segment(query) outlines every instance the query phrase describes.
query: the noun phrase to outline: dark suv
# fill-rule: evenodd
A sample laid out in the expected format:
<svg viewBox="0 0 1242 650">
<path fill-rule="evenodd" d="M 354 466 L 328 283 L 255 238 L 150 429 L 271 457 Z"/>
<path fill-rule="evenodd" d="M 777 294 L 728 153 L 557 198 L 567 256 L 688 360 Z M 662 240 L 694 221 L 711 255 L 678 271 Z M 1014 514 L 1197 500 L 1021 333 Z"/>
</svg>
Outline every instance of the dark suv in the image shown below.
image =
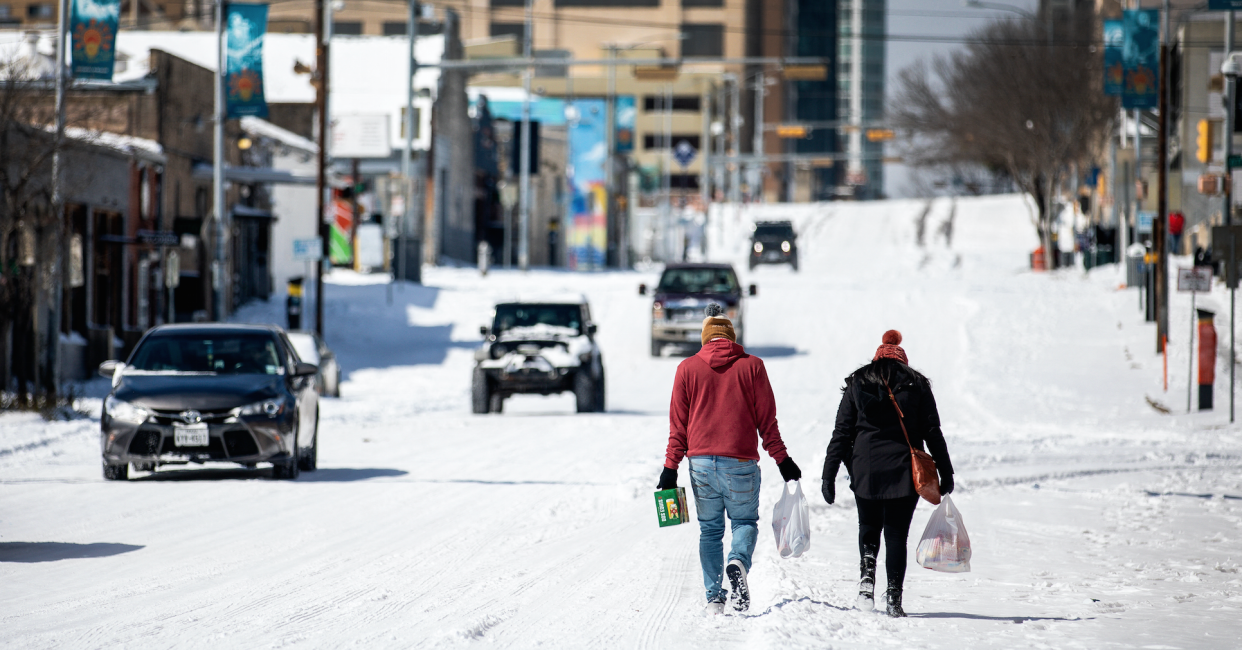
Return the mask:
<svg viewBox="0 0 1242 650">
<path fill-rule="evenodd" d="M 794 270 L 798 271 L 798 251 L 796 241 L 797 236 L 790 221 L 767 221 L 756 223 L 751 240 L 751 252 L 749 258 L 749 268 L 753 270 L 758 264 L 776 264 L 789 263 Z"/>
<path fill-rule="evenodd" d="M 701 347 L 702 322 L 705 308 L 711 302 L 720 304 L 733 324 L 738 343 L 742 345 L 744 336 L 744 316 L 743 291 L 732 266 L 728 264 L 695 263 L 691 264 L 671 264 L 666 267 L 654 292 L 651 316 L 651 356 L 660 356 L 665 345 L 671 344 L 696 351 Z M 757 295 L 757 287 L 751 284 L 747 293 L 751 296 Z M 639 294 L 646 295 L 647 285 L 640 285 Z"/>
</svg>

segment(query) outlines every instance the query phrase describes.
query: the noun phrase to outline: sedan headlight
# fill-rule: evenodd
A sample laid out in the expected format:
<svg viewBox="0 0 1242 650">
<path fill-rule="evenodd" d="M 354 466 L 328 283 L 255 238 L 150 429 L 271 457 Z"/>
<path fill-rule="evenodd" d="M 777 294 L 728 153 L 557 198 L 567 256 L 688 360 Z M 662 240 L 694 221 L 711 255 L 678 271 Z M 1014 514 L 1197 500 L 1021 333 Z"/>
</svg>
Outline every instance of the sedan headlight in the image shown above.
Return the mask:
<svg viewBox="0 0 1242 650">
<path fill-rule="evenodd" d="M 110 394 L 104 401 L 104 410 L 109 418 L 121 422 L 135 425 L 144 423 L 152 414 L 150 410 L 119 399 Z"/>
<path fill-rule="evenodd" d="M 755 253 L 762 253 L 762 252 L 764 248 L 762 243 L 760 242 L 755 242 L 753 248 Z"/>
<path fill-rule="evenodd" d="M 781 245 L 782 252 L 789 253 L 791 249 L 791 245 L 789 241 L 783 241 Z"/>
<path fill-rule="evenodd" d="M 266 400 L 241 407 L 235 410 L 236 416 L 256 416 L 265 415 L 270 418 L 274 418 L 283 412 L 284 408 L 283 401 L 273 400 Z"/>
</svg>

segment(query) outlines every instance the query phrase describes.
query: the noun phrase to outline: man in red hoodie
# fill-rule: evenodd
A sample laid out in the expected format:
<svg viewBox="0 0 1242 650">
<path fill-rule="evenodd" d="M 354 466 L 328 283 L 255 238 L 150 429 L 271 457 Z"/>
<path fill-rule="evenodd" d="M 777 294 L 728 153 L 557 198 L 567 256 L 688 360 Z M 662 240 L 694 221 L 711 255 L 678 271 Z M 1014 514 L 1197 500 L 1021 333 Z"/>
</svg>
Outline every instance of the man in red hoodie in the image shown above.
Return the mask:
<svg viewBox="0 0 1242 650">
<path fill-rule="evenodd" d="M 749 605 L 747 578 L 756 541 L 760 479 L 757 437 L 762 439 L 764 448 L 776 463 L 785 481 L 800 480 L 800 470 L 788 455 L 778 429 L 774 396 L 762 360 L 745 353 L 719 304 L 709 304 L 703 324 L 702 351 L 680 363 L 675 377 L 670 408 L 670 437 L 658 489 L 676 488 L 679 461 L 689 455 L 692 486 L 700 528 L 700 556 L 709 613 L 722 613 L 730 592 L 723 589 L 722 567 L 730 582 L 734 610 L 745 611 Z M 726 511 L 732 527 L 731 548 L 725 568 L 722 547 Z"/>
</svg>

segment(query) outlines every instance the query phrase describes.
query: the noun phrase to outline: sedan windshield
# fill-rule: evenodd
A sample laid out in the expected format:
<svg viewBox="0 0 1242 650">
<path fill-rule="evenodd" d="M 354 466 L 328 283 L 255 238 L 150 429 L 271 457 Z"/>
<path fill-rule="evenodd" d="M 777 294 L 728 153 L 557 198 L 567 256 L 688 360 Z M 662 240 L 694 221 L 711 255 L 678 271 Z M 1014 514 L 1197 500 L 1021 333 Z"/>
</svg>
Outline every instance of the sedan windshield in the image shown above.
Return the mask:
<svg viewBox="0 0 1242 650">
<path fill-rule="evenodd" d="M 739 286 L 736 277 L 730 268 L 673 268 L 665 270 L 657 289 L 658 293 L 689 294 L 734 294 L 739 292 Z"/>
<path fill-rule="evenodd" d="M 129 366 L 137 370 L 160 372 L 190 372 L 228 374 L 279 374 L 283 367 L 275 339 L 269 335 L 229 333 L 209 334 L 178 334 L 151 335 L 135 352 Z"/>
<path fill-rule="evenodd" d="M 580 332 L 582 311 L 580 305 L 570 304 L 509 304 L 497 306 L 493 330 L 497 335 L 507 330 L 540 326 L 572 329 L 576 333 Z"/>
</svg>

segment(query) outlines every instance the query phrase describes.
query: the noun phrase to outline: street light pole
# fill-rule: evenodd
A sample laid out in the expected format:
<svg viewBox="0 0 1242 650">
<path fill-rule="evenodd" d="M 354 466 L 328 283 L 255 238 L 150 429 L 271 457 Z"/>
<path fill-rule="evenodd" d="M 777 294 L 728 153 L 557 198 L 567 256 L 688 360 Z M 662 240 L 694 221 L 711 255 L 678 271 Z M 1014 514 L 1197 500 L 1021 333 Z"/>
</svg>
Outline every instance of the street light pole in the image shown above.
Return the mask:
<svg viewBox="0 0 1242 650">
<path fill-rule="evenodd" d="M 412 216 L 416 213 L 414 209 L 414 177 L 411 160 L 415 125 L 415 77 L 418 67 L 416 49 L 418 34 L 418 25 L 419 3 L 415 0 L 410 0 L 408 11 L 408 25 L 407 30 L 409 54 L 409 72 L 407 82 L 407 91 L 405 117 L 405 137 L 401 160 L 404 181 L 402 189 L 404 210 L 401 216 L 399 235 L 400 261 L 400 270 L 403 282 L 410 277 L 408 268 L 407 237 Z"/>
<path fill-rule="evenodd" d="M 217 0 L 215 10 L 215 37 L 217 48 L 217 67 L 214 78 L 213 171 L 213 204 L 215 223 L 215 257 L 212 274 L 213 288 L 213 315 L 215 321 L 222 321 L 225 317 L 224 280 L 227 271 L 225 250 L 226 220 L 224 166 L 224 124 L 226 119 L 224 89 L 224 77 L 226 73 L 226 44 L 224 27 L 226 0 Z"/>
<path fill-rule="evenodd" d="M 316 332 L 322 337 L 324 333 L 324 306 L 325 290 L 323 274 L 324 265 L 330 263 L 330 239 L 331 228 L 326 220 L 327 204 L 327 184 L 326 174 L 328 141 L 329 41 L 328 35 L 331 6 L 324 0 L 315 0 L 316 74 L 317 79 L 316 90 L 317 145 L 316 216 L 321 244 L 321 258 L 316 268 Z"/>
<path fill-rule="evenodd" d="M 1224 225 L 1232 225 L 1232 171 L 1229 167 L 1229 161 L 1233 154 L 1233 136 L 1236 100 L 1236 75 L 1224 75 L 1226 103 L 1224 125 L 1224 146 L 1225 170 L 1223 188 L 1222 216 Z M 1236 329 L 1234 320 L 1236 312 L 1236 288 L 1230 288 L 1230 423 L 1234 422 L 1234 394 L 1236 358 Z M 1226 14 L 1225 35 L 1225 56 L 1229 57 L 1235 48 L 1235 12 L 1229 10 Z"/>
<path fill-rule="evenodd" d="M 56 52 L 55 128 L 53 156 L 52 189 L 52 204 L 55 226 L 56 264 L 52 316 L 47 329 L 49 334 L 47 347 L 51 395 L 58 392 L 60 383 L 59 336 L 62 326 L 64 299 L 64 284 L 67 280 L 68 248 L 68 235 L 62 187 L 64 134 L 66 119 L 66 93 L 67 75 L 65 54 L 69 5 L 68 0 L 60 0 Z"/>
<path fill-rule="evenodd" d="M 531 140 L 530 117 L 531 113 L 530 100 L 532 69 L 527 65 L 523 70 L 523 95 L 520 152 L 519 240 L 518 261 L 521 271 L 529 270 L 529 230 L 530 196 L 530 162 Z M 525 0 L 526 9 L 525 30 L 523 49 L 523 57 L 529 61 L 532 55 L 533 27 L 532 0 Z"/>
</svg>

